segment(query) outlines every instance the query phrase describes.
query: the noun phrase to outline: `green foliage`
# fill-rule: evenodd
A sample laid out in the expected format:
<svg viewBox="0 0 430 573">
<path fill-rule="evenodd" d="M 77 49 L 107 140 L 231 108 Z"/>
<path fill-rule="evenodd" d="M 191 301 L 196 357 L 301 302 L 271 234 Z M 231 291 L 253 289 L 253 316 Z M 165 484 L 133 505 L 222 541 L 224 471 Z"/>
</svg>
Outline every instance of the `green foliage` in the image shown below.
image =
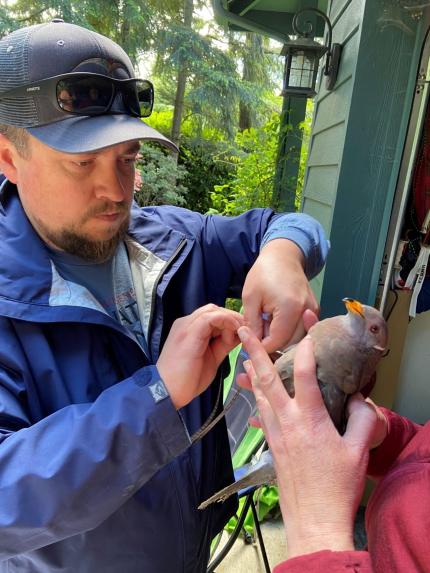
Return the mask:
<svg viewBox="0 0 430 573">
<path fill-rule="evenodd" d="M 168 106 L 161 106 L 158 104 L 159 111 L 153 111 L 150 117 L 144 119 L 146 123 L 158 131 L 162 133 L 168 137 L 171 128 L 172 118 L 172 108 Z M 182 125 L 182 133 L 187 137 L 192 137 L 194 132 L 194 127 L 193 123 L 192 118 L 187 118 Z"/>
<path fill-rule="evenodd" d="M 216 185 L 214 191 L 211 196 L 213 204 L 213 212 L 230 215 L 235 215 L 254 207 L 263 207 L 272 206 L 275 210 L 277 206 L 272 204 L 272 193 L 278 140 L 279 124 L 279 116 L 274 115 L 261 129 L 252 128 L 237 134 L 236 141 L 238 149 L 233 152 L 228 159 L 231 165 L 235 167 L 235 175 L 228 181 L 222 185 Z"/>
<path fill-rule="evenodd" d="M 183 206 L 186 201 L 187 188 L 181 184 L 186 175 L 186 169 L 182 166 L 177 164 L 176 160 L 167 152 L 163 149 L 156 147 L 152 144 L 147 143 L 141 146 L 141 156 L 138 160 L 136 168 L 140 174 L 141 181 L 135 194 L 135 199 L 140 206 L 169 204 Z"/>
<path fill-rule="evenodd" d="M 229 162 L 221 161 L 220 157 L 224 157 L 226 145 L 223 141 L 222 133 L 214 128 L 208 127 L 201 130 L 196 130 L 195 117 L 189 117 L 182 123 L 182 132 L 180 152 L 177 163 L 186 170 L 181 183 L 188 189 L 184 205 L 188 208 L 203 213 L 207 212 L 212 206 L 211 196 L 214 186 L 222 183 L 232 177 L 232 166 Z M 168 135 L 170 128 L 172 116 L 171 108 L 153 113 L 146 121 L 152 127 L 164 134 Z M 200 132 L 201 137 L 195 137 L 196 131 Z"/>
<path fill-rule="evenodd" d="M 179 69 L 185 70 L 187 77 L 186 97 L 184 104 L 184 116 L 190 115 L 199 116 L 202 124 L 208 123 L 223 131 L 231 138 L 234 133 L 235 123 L 234 110 L 238 100 L 239 93 L 245 89 L 242 85 L 234 62 L 225 51 L 221 50 L 212 44 L 210 40 L 192 29 L 187 28 L 179 24 L 172 24 L 170 28 L 159 32 L 158 43 L 157 61 L 155 70 L 162 81 L 169 81 L 177 75 Z M 164 92 L 167 102 L 173 104 L 173 93 L 168 94 Z"/>
<path fill-rule="evenodd" d="M 302 194 L 304 183 L 304 178 L 308 153 L 311 129 L 314 110 L 314 101 L 310 98 L 307 103 L 305 120 L 300 125 L 303 135 L 298 176 L 297 180 L 296 197 L 295 205 L 297 210 L 300 210 L 302 199 Z"/>
<path fill-rule="evenodd" d="M 220 152 L 220 145 L 214 142 L 210 142 L 202 140 L 190 139 L 182 139 L 181 152 L 179 158 L 179 163 L 185 167 L 187 172 L 184 179 L 184 185 L 188 188 L 188 192 L 186 200 L 186 206 L 191 209 L 203 213 L 208 212 L 212 206 L 211 198 L 211 194 L 215 186 L 221 183 L 231 177 L 231 168 L 228 164 L 218 161 L 217 158 Z"/>
<path fill-rule="evenodd" d="M 242 303 L 241 299 L 229 298 L 226 299 L 225 307 L 231 310 L 233 310 L 237 312 L 240 312 L 242 308 Z"/>
<path fill-rule="evenodd" d="M 248 109 L 254 110 L 253 115 L 261 118 L 268 109 L 265 95 L 272 85 L 269 75 L 263 73 L 264 67 L 263 62 L 267 59 L 262 49 L 261 41 L 253 41 L 239 50 L 237 41 L 233 50 L 217 47 L 227 42 L 218 29 L 211 30 L 213 35 L 202 35 L 202 21 L 194 17 L 192 29 L 179 22 L 171 22 L 168 28 L 159 32 L 157 42 L 157 55 L 155 71 L 161 85 L 158 92 L 165 102 L 173 106 L 175 93 L 173 89 L 179 72 L 186 75 L 187 79 L 183 111 L 185 119 L 191 116 L 198 135 L 209 126 L 219 130 L 228 140 L 233 140 L 238 127 L 239 115 L 239 104 L 246 105 Z M 246 64 L 247 76 L 242 78 L 239 70 Z"/>
<path fill-rule="evenodd" d="M 268 53 L 269 47 L 269 39 L 251 32 L 242 33 L 232 32 L 229 35 L 229 55 L 237 62 L 241 72 L 242 85 L 248 89 L 241 91 L 239 106 L 239 131 L 260 125 L 268 119 L 271 107 L 269 101 L 275 87 L 275 79 L 280 83 L 279 70 L 279 59 Z M 276 107 L 279 108 L 279 100 Z"/>
<path fill-rule="evenodd" d="M 9 11 L 7 7 L 2 5 L 4 1 L 0 0 L 0 38 L 10 32 L 16 28 L 16 24 L 11 16 Z"/>
<path fill-rule="evenodd" d="M 180 0 L 173 0 L 163 3 L 162 10 L 156 0 L 82 0 L 78 3 L 72 0 L 16 0 L 8 3 L 4 9 L 0 7 L 0 18 L 3 10 L 9 20 L 8 31 L 20 27 L 48 21 L 56 16 L 62 18 L 67 22 L 77 24 L 97 31 L 111 38 L 122 46 L 135 64 L 141 51 L 150 48 L 162 19 L 159 14 L 165 15 L 170 12 L 176 12 L 181 4 Z M 0 32 L 2 24 L 0 19 Z"/>
</svg>

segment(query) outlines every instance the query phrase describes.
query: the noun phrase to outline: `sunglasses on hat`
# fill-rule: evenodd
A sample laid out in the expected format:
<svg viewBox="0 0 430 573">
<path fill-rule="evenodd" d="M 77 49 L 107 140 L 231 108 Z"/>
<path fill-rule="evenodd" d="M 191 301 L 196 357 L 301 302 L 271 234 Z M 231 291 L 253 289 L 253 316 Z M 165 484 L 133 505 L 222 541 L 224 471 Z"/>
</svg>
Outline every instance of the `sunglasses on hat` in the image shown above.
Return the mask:
<svg viewBox="0 0 430 573">
<path fill-rule="evenodd" d="M 76 115 L 93 116 L 108 113 L 127 113 L 136 117 L 148 117 L 152 112 L 154 97 L 154 88 L 150 81 L 136 78 L 120 79 L 112 78 L 104 75 L 86 72 L 74 72 L 48 78 L 9 90 L 0 94 L 0 100 L 27 96 L 46 97 L 53 103 L 58 113 L 53 109 L 51 122 L 64 118 L 63 112 Z"/>
</svg>

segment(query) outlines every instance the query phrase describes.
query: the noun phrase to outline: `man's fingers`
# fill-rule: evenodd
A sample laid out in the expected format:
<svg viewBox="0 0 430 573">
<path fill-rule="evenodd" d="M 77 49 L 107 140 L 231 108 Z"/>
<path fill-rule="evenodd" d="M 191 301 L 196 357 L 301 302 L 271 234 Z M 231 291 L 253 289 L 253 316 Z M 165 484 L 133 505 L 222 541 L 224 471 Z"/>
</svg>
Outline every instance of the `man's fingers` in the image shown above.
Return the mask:
<svg viewBox="0 0 430 573">
<path fill-rule="evenodd" d="M 244 305 L 244 318 L 245 322 L 260 340 L 263 336 L 264 332 L 264 318 L 259 307 L 254 309 L 254 305 L 250 303 L 246 304 L 248 305 Z M 251 308 L 253 310 L 247 310 Z"/>
<path fill-rule="evenodd" d="M 302 338 L 305 334 L 302 322 L 299 314 L 291 313 L 290 307 L 284 307 L 281 309 L 275 309 L 268 329 L 268 334 L 263 339 L 263 344 L 266 350 L 269 354 L 286 346 L 293 338 L 297 338 L 296 342 Z"/>
<path fill-rule="evenodd" d="M 221 331 L 220 335 L 214 338 L 210 341 L 210 345 L 216 364 L 220 365 L 229 352 L 239 343 L 239 339 L 236 333 L 236 328 L 229 330 L 225 328 Z"/>
<path fill-rule="evenodd" d="M 178 320 L 184 320 L 189 324 L 193 324 L 196 320 L 206 319 L 210 320 L 213 316 L 229 316 L 234 317 L 242 324 L 244 323 L 244 319 L 242 315 L 238 312 L 218 306 L 214 304 L 207 304 L 193 311 L 190 315 L 186 316 Z"/>
<path fill-rule="evenodd" d="M 221 308 L 216 308 L 200 313 L 196 316 L 190 315 L 192 319 L 189 324 L 185 325 L 188 331 L 193 333 L 196 337 L 205 340 L 215 337 L 220 337 L 227 342 L 232 332 L 236 332 L 239 327 L 244 324 L 244 317 L 239 313 Z"/>
<path fill-rule="evenodd" d="M 287 310 L 279 311 L 274 313 L 273 317 L 269 327 L 269 334 L 263 338 L 263 344 L 269 354 L 286 346 L 297 343 L 304 337 L 309 330 L 318 320 L 317 315 L 311 309 L 306 309 L 301 316 L 291 313 L 290 306 Z"/>
</svg>

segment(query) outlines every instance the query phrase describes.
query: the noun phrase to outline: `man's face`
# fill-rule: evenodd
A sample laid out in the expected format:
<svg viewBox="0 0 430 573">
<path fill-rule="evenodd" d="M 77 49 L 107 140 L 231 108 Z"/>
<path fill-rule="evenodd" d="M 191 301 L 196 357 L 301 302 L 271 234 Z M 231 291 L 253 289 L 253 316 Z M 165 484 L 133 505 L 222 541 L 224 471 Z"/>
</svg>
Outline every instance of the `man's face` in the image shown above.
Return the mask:
<svg viewBox="0 0 430 573">
<path fill-rule="evenodd" d="M 116 145 L 93 153 L 69 154 L 56 151 L 30 136 L 29 148 L 30 152 L 28 157 L 17 156 L 15 160 L 16 166 L 16 182 L 23 207 L 34 228 L 46 243 L 54 248 L 68 252 L 94 262 L 101 262 L 113 255 L 119 242 L 127 231 L 131 204 L 134 190 L 135 161 L 139 148 L 138 142 L 134 141 Z"/>
</svg>

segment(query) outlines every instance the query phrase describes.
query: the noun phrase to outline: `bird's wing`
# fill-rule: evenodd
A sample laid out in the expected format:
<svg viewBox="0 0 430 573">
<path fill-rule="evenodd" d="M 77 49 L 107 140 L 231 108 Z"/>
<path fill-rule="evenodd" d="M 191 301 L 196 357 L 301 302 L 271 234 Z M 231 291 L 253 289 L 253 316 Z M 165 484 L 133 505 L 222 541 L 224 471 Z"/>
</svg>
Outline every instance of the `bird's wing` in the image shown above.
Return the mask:
<svg viewBox="0 0 430 573">
<path fill-rule="evenodd" d="M 347 396 L 336 384 L 326 384 L 319 382 L 320 389 L 324 403 L 333 422 L 333 423 L 340 434 L 343 435 L 345 428 L 346 420 L 345 411 L 345 407 Z"/>
<path fill-rule="evenodd" d="M 274 364 L 283 383 L 287 391 L 291 398 L 294 398 L 295 393 L 293 376 L 294 358 L 295 353 L 296 345 L 292 345 L 276 360 Z"/>
</svg>

